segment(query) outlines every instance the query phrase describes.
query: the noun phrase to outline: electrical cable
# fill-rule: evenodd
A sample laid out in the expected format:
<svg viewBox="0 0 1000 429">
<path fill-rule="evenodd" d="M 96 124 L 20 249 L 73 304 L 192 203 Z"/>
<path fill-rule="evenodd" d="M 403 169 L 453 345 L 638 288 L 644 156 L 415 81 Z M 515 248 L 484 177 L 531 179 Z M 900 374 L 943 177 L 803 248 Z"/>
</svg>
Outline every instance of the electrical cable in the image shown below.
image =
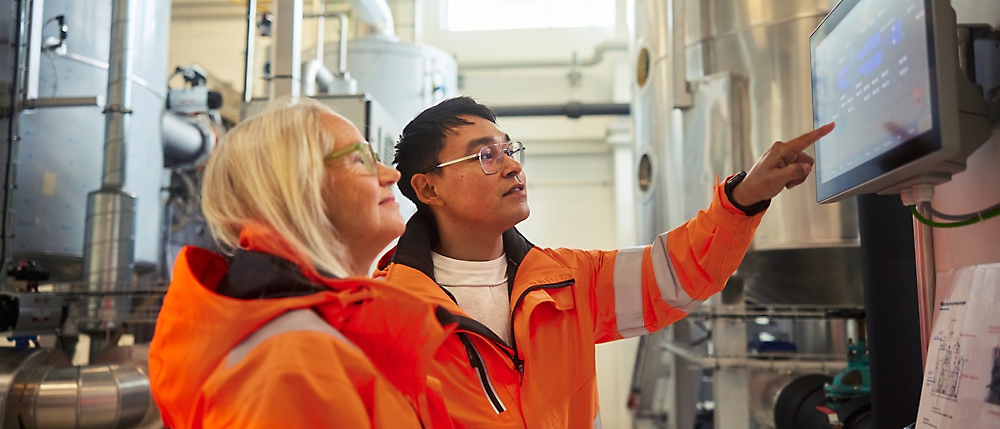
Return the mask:
<svg viewBox="0 0 1000 429">
<path fill-rule="evenodd" d="M 965 226 L 977 223 L 1000 215 L 1000 205 L 996 206 L 993 206 L 992 210 L 977 213 L 975 217 L 970 218 L 960 221 L 947 223 L 937 222 L 923 217 L 919 212 L 917 206 L 913 205 L 908 207 L 913 215 L 920 222 L 935 228 L 953 228 Z"/>
<path fill-rule="evenodd" d="M 952 215 L 939 212 L 931 206 L 928 206 L 930 212 L 936 217 L 944 220 L 953 221 L 963 221 L 972 218 L 977 218 L 987 213 L 1000 209 L 1000 203 L 976 212 L 959 215 Z"/>
</svg>

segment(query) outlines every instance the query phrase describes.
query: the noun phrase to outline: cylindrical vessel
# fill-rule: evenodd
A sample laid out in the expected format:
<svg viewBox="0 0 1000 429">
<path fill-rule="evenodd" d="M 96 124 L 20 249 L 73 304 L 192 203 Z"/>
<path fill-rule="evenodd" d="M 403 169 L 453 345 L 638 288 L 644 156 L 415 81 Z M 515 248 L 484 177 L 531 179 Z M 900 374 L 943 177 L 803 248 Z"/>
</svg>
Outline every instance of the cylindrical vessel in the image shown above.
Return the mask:
<svg viewBox="0 0 1000 429">
<path fill-rule="evenodd" d="M 72 107 L 28 110 L 21 115 L 22 142 L 18 161 L 15 236 L 12 249 L 14 259 L 34 259 L 58 281 L 80 281 L 82 274 L 87 194 L 101 188 L 105 129 L 105 118 L 100 107 Z M 134 260 L 138 269 L 144 272 L 154 268 L 158 260 L 160 213 L 160 184 L 163 161 L 160 132 L 160 123 L 164 103 L 167 74 L 167 37 L 171 2 L 164 0 L 136 1 L 132 16 L 139 31 L 134 32 L 133 46 L 136 57 L 133 70 L 128 133 L 125 137 L 127 157 L 124 161 L 125 189 L 136 195 Z M 108 65 L 111 29 L 111 2 L 60 0 L 44 1 L 43 22 L 63 14 L 69 29 L 65 54 L 41 54 L 38 74 L 38 94 L 39 98 L 101 96 L 107 93 Z"/>
<path fill-rule="evenodd" d="M 351 76 L 358 81 L 358 92 L 369 93 L 400 125 L 405 125 L 423 110 L 440 101 L 457 94 L 457 65 L 454 57 L 442 50 L 429 46 L 399 42 L 383 36 L 371 35 L 349 41 L 347 49 L 347 67 Z M 328 44 L 325 48 L 324 65 L 330 70 L 338 70 L 337 58 L 339 49 L 337 45 Z"/>
<path fill-rule="evenodd" d="M 812 129 L 810 66 L 808 36 L 831 8 L 831 0 L 707 0 L 637 0 L 632 50 L 636 73 L 632 107 L 635 129 L 639 190 L 638 205 L 640 241 L 648 242 L 657 234 L 682 224 L 711 202 L 713 185 L 730 174 L 749 168 L 775 141 L 792 139 Z M 750 251 L 737 274 L 744 278 L 748 296 L 764 302 L 800 304 L 861 304 L 862 299 L 856 206 L 854 200 L 828 205 L 817 205 L 814 174 L 805 183 L 774 198 L 758 229 Z M 693 102 L 684 101 L 687 92 Z"/>
<path fill-rule="evenodd" d="M 748 170 L 759 157 L 776 141 L 785 141 L 811 130 L 813 125 L 809 49 L 809 35 L 827 14 L 835 0 L 767 0 L 763 1 L 723 0 L 700 1 L 686 0 L 686 9 L 684 41 L 687 81 L 694 81 L 717 72 L 732 71 L 746 76 L 748 85 L 749 129 L 748 147 L 735 167 Z M 753 250 L 771 250 L 839 246 L 856 246 L 858 242 L 855 202 L 851 200 L 840 204 L 817 205 L 814 174 L 807 181 L 795 189 L 785 191 L 773 201 L 756 233 Z"/>
<path fill-rule="evenodd" d="M 136 224 L 135 220 L 136 196 L 119 189 L 102 189 L 89 194 L 86 216 L 86 221 L 89 226 L 85 239 L 84 270 L 86 288 L 91 292 L 107 292 L 124 291 L 131 285 L 134 266 L 133 260 Z M 116 323 L 128 316 L 130 299 L 125 296 L 86 297 L 86 306 L 81 315 L 85 321 L 79 328 L 90 331 L 115 328 Z"/>
</svg>

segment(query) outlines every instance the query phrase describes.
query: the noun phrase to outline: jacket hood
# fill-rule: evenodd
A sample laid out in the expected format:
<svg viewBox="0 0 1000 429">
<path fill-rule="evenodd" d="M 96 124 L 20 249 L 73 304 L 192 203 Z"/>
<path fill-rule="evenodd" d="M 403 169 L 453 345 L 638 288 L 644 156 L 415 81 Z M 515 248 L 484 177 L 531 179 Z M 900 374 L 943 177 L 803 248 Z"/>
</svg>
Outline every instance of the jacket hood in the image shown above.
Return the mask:
<svg viewBox="0 0 1000 429">
<path fill-rule="evenodd" d="M 169 427 L 175 421 L 188 419 L 196 407 L 201 387 L 232 349 L 249 335 L 275 317 L 295 309 L 310 308 L 362 350 L 385 377 L 407 397 L 417 398 L 424 389 L 430 364 L 437 349 L 455 328 L 453 315 L 382 281 L 360 278 L 336 279 L 322 276 L 307 262 L 301 262 L 284 242 L 265 227 L 249 226 L 241 233 L 240 243 L 245 250 L 236 252 L 232 265 L 221 256 L 204 249 L 189 246 L 182 249 L 175 265 L 173 281 L 164 299 L 151 348 L 149 364 L 153 394 Z"/>
</svg>

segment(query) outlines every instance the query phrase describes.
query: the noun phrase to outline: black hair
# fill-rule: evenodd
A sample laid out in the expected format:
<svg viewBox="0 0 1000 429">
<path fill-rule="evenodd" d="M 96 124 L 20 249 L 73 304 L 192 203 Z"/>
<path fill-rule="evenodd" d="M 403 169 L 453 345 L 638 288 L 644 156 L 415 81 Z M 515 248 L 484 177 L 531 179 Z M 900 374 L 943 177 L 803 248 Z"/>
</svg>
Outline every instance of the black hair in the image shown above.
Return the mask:
<svg viewBox="0 0 1000 429">
<path fill-rule="evenodd" d="M 444 147 L 446 134 L 459 127 L 474 124 L 460 116 L 476 116 L 496 123 L 496 114 L 486 106 L 467 96 L 460 96 L 445 100 L 423 111 L 405 126 L 396 145 L 395 156 L 393 162 L 401 173 L 401 177 L 397 185 L 404 196 L 411 200 L 420 210 L 425 205 L 418 199 L 411 183 L 411 178 L 416 174 L 425 173 L 434 169 L 439 162 L 437 156 Z"/>
</svg>

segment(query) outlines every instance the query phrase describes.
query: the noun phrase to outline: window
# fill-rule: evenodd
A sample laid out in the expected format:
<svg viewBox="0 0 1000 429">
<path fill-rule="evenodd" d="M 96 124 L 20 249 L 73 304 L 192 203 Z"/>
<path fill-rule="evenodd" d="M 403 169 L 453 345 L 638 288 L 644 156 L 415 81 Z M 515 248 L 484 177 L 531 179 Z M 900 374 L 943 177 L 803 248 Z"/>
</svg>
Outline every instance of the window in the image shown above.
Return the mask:
<svg viewBox="0 0 1000 429">
<path fill-rule="evenodd" d="M 552 28 L 613 27 L 615 23 L 615 0 L 447 0 L 447 29 L 451 31 L 471 31 Z"/>
</svg>

